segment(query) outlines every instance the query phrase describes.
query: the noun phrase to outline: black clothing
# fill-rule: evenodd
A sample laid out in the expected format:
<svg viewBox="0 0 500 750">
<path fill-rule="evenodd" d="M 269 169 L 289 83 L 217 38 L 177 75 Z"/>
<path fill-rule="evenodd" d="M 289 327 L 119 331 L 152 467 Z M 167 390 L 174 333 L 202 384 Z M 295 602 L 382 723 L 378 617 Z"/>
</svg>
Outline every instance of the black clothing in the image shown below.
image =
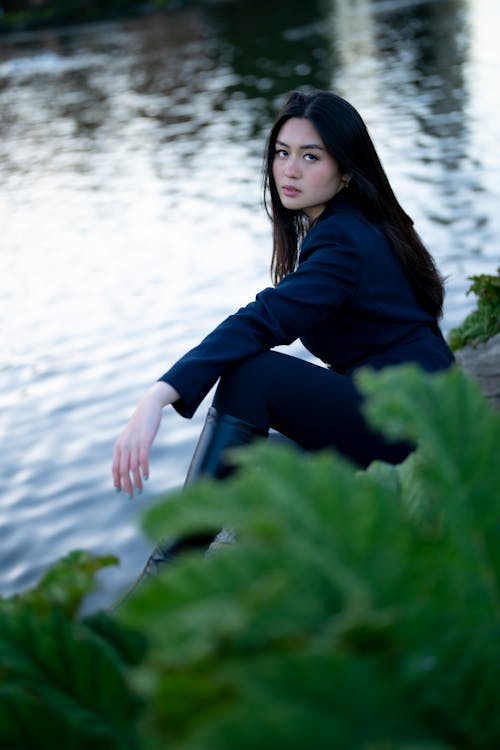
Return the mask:
<svg viewBox="0 0 500 750">
<path fill-rule="evenodd" d="M 367 365 L 377 368 L 411 361 L 430 372 L 448 368 L 453 363 L 453 356 L 440 331 L 436 320 L 419 305 L 386 236 L 377 225 L 369 221 L 353 203 L 346 189 L 337 194 L 307 234 L 302 245 L 297 270 L 289 274 L 274 288 L 266 288 L 256 296 L 256 300 L 226 319 L 196 347 L 183 356 L 161 379 L 173 386 L 182 397 L 173 405 L 182 416 L 191 417 L 212 386 L 221 378 L 214 405 L 219 411 L 249 422 L 259 430 L 276 429 L 309 451 L 332 446 L 364 467 L 376 458 L 398 463 L 411 450 L 407 444 L 391 445 L 368 429 L 361 414 L 361 398 L 350 375 L 358 368 Z M 269 350 L 276 346 L 291 343 L 299 338 L 311 353 L 329 365 L 330 369 Z"/>
<path fill-rule="evenodd" d="M 376 225 L 368 221 L 350 200 L 346 190 L 341 190 L 307 235 L 302 246 L 297 270 L 289 274 L 274 288 L 266 288 L 256 296 L 256 300 L 229 317 L 217 327 L 196 347 L 183 356 L 161 379 L 171 384 L 183 397 L 173 405 L 182 416 L 191 417 L 209 390 L 232 365 L 279 345 L 293 343 L 298 337 L 312 354 L 333 366 L 338 373 L 351 374 L 357 367 L 368 364 L 377 367 L 411 361 L 430 371 L 445 369 L 452 363 L 453 357 L 433 317 L 419 306 L 386 237 Z"/>
<path fill-rule="evenodd" d="M 360 466 L 367 467 L 375 458 L 396 464 L 405 459 L 414 447 L 404 442 L 391 443 L 368 427 L 361 412 L 362 399 L 351 377 L 342 375 L 299 358 L 278 352 L 269 351 L 248 359 L 233 368 L 222 378 L 215 394 L 214 405 L 217 411 L 229 413 L 246 422 L 251 422 L 260 434 L 271 428 L 286 436 L 304 449 L 310 451 L 332 448 Z"/>
</svg>

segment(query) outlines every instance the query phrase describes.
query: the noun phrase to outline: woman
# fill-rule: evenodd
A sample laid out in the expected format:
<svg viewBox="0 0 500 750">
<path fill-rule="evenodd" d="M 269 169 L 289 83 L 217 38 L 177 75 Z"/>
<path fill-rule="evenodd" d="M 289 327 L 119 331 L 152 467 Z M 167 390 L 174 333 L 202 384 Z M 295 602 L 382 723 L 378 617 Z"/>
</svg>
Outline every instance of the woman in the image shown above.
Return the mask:
<svg viewBox="0 0 500 750">
<path fill-rule="evenodd" d="M 273 428 L 307 450 L 332 448 L 362 467 L 377 459 L 398 463 L 409 453 L 409 445 L 390 443 L 367 427 L 360 410 L 361 398 L 353 381 L 353 373 L 361 366 L 381 367 L 411 361 L 430 372 L 448 368 L 454 360 L 438 326 L 443 300 L 443 284 L 433 261 L 395 197 L 361 117 L 349 103 L 331 92 L 291 93 L 268 138 L 265 188 L 273 227 L 272 288 L 264 289 L 255 300 L 225 320 L 196 347 L 184 356 L 147 391 L 116 444 L 112 468 L 115 487 L 131 496 L 141 490 L 149 472 L 149 453 L 165 406 L 171 405 L 183 416 L 190 418 L 216 381 L 220 382 L 192 463 L 188 482 L 203 473 L 220 478 L 229 470 L 223 458 L 226 448 L 246 443 Z M 314 364 L 271 349 L 298 339 L 324 364 Z"/>
</svg>

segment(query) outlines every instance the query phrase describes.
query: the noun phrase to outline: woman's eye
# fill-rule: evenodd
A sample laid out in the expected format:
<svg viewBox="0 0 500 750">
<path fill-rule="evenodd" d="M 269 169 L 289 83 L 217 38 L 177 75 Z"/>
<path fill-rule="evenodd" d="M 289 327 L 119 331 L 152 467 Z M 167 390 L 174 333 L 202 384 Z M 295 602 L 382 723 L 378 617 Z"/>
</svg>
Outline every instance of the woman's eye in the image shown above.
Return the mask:
<svg viewBox="0 0 500 750">
<path fill-rule="evenodd" d="M 305 159 L 309 161 L 317 161 L 318 159 L 319 158 L 315 155 L 310 153 L 306 153 L 304 156 Z"/>
<path fill-rule="evenodd" d="M 276 155 L 277 156 L 283 158 L 287 156 L 287 151 L 284 149 L 277 149 L 275 153 Z"/>
</svg>

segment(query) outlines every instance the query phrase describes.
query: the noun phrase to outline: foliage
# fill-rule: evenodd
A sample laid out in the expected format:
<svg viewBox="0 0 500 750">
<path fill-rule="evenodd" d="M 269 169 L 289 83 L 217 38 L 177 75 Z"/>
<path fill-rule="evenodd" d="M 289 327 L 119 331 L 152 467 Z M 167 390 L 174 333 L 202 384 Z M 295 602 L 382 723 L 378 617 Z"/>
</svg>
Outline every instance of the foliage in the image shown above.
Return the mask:
<svg viewBox="0 0 500 750">
<path fill-rule="evenodd" d="M 52 608 L 57 607 L 63 609 L 68 618 L 74 619 L 84 597 L 96 587 L 95 574 L 104 567 L 117 564 L 117 558 L 111 555 L 103 556 L 95 556 L 83 551 L 74 551 L 60 560 L 44 574 L 36 586 L 12 597 L 9 601 L 0 599 L 0 606 L 4 609 L 24 604 L 33 609 L 40 615 L 47 614 Z"/>
<path fill-rule="evenodd" d="M 3 12 L 0 16 L 0 32 L 7 32 L 44 27 L 54 25 L 78 23 L 109 19 L 159 10 L 180 8 L 181 0 L 98 0 L 98 2 L 88 2 L 88 0 L 39 0 L 35 2 L 31 0 L 4 0 L 0 5 Z"/>
<path fill-rule="evenodd" d="M 177 534 L 225 523 L 238 529 L 239 545 L 204 561 L 192 555 L 144 588 L 123 607 L 122 621 L 149 634 L 150 650 L 134 676 L 136 688 L 147 698 L 142 728 L 147 750 L 176 746 L 193 750 L 244 750 L 261 746 L 290 750 L 314 747 L 357 748 L 500 748 L 499 688 L 497 676 L 500 665 L 500 550 L 499 539 L 500 417 L 491 411 L 474 384 L 458 371 L 429 378 L 411 368 L 363 375 L 363 388 L 370 393 L 370 417 L 394 436 L 419 439 L 421 449 L 400 468 L 377 465 L 362 473 L 328 454 L 308 456 L 262 446 L 244 455 L 245 472 L 229 484 L 197 486 L 147 513 L 146 528 L 157 535 Z"/>
<path fill-rule="evenodd" d="M 0 602 L 0 747 L 4 750 L 34 750 L 60 747 L 82 750 L 92 747 L 97 750 L 132 750 L 139 747 L 131 720 L 138 711 L 139 702 L 128 686 L 125 674 L 126 666 L 136 663 L 145 650 L 143 640 L 103 613 L 78 621 L 75 615 L 83 597 L 95 587 L 94 574 L 103 566 L 114 562 L 114 558 L 98 558 L 82 552 L 74 552 L 49 571 L 38 586 L 22 595 Z"/>
<path fill-rule="evenodd" d="M 70 605 L 66 607 L 54 572 L 51 586 L 0 605 L 0 699 L 0 747 L 7 748 L 99 747 L 150 750 L 254 750 L 261 747 L 292 750 L 321 747 L 343 750 L 489 750 L 500 745 L 499 685 L 500 653 L 500 416 L 487 405 L 475 383 L 458 370 L 432 377 L 408 367 L 361 375 L 371 421 L 393 437 L 416 440 L 419 449 L 399 467 L 376 463 L 362 472 L 328 453 L 308 455 L 269 445 L 257 445 L 238 456 L 243 468 L 235 478 L 223 483 L 199 483 L 149 509 L 144 525 L 155 538 L 227 526 L 238 530 L 238 544 L 207 557 L 191 552 L 141 587 L 112 615 L 101 613 L 80 621 L 74 618 L 78 597 L 64 572 Z"/>
<path fill-rule="evenodd" d="M 466 317 L 460 326 L 450 331 L 448 338 L 451 348 L 456 350 L 468 345 L 475 346 L 479 343 L 484 342 L 500 332 L 500 266 L 496 276 L 490 275 L 479 275 L 468 277 L 473 281 L 467 293 L 473 292 L 478 296 L 477 308 Z"/>
</svg>

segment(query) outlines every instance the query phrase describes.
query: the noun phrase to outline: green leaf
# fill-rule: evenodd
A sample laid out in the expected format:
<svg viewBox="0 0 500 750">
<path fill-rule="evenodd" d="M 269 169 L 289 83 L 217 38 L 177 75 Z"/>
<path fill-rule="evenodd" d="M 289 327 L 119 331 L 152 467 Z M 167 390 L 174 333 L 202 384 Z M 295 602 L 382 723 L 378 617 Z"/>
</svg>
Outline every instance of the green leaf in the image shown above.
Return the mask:
<svg viewBox="0 0 500 750">
<path fill-rule="evenodd" d="M 118 564 L 117 558 L 113 556 L 96 556 L 88 552 L 78 550 L 70 553 L 60 560 L 45 573 L 37 584 L 32 588 L 7 600 L 0 599 L 0 607 L 15 607 L 20 603 L 25 603 L 41 614 L 49 612 L 54 605 L 62 608 L 71 619 L 75 616 L 85 596 L 94 590 L 96 586 L 95 577 L 96 573 L 105 566 Z"/>
<path fill-rule="evenodd" d="M 55 608 L 47 615 L 37 614 L 26 602 L 9 611 L 0 611 L 0 707 L 0 747 L 7 747 L 15 741 L 19 747 L 44 748 L 61 746 L 75 748 L 138 748 L 133 722 L 138 713 L 138 703 L 129 690 L 123 665 L 115 650 L 83 624 L 68 620 L 66 613 L 60 608 Z"/>
<path fill-rule="evenodd" d="M 327 746 L 345 750 L 489 750 L 500 746 L 500 727 L 498 675 L 500 668 L 500 496 L 500 417 L 485 401 L 475 384 L 456 370 L 433 377 L 410 367 L 360 375 L 370 420 L 390 436 L 413 440 L 419 448 L 398 467 L 377 462 L 363 472 L 329 452 L 311 455 L 261 443 L 241 452 L 239 474 L 224 483 L 203 482 L 165 499 L 146 514 L 145 525 L 157 538 L 228 526 L 237 529 L 237 543 L 209 557 L 196 553 L 185 555 L 136 590 L 113 615 L 100 612 L 80 621 L 74 619 L 83 590 L 92 585 L 94 573 L 87 570 L 78 584 L 70 570 L 88 564 L 78 556 L 36 591 L 0 604 L 0 747 L 13 750 L 61 747 L 154 750 L 251 750 L 262 747 L 293 750 Z"/>
<path fill-rule="evenodd" d="M 309 455 L 267 445 L 256 446 L 241 455 L 240 475 L 222 484 L 206 482 L 167 499 L 147 514 L 146 527 L 159 537 L 225 526 L 237 528 L 238 544 L 208 559 L 195 553 L 177 561 L 128 600 L 118 614 L 121 621 L 149 635 L 150 651 L 135 673 L 134 686 L 147 700 L 142 726 L 147 750 L 156 750 L 169 743 L 195 750 L 267 747 L 305 748 L 310 746 L 348 748 L 455 748 L 488 750 L 500 744 L 500 727 L 496 718 L 499 693 L 494 676 L 500 665 L 500 624 L 498 604 L 500 557 L 498 539 L 499 487 L 499 421 L 474 384 L 457 371 L 430 377 L 411 367 L 362 375 L 371 420 L 391 436 L 414 440 L 419 450 L 396 468 L 379 463 L 363 473 L 329 453 Z"/>
<path fill-rule="evenodd" d="M 117 624 L 110 616 L 100 612 L 79 622 L 75 617 L 83 597 L 95 587 L 95 573 L 104 566 L 116 562 L 113 557 L 98 557 L 82 552 L 73 552 L 50 569 L 35 587 L 0 603 L 0 748 L 44 748 L 65 747 L 77 750 L 81 748 L 131 749 L 139 747 L 135 725 L 140 705 L 130 689 L 125 667 L 139 662 L 145 651 L 144 638 Z"/>
</svg>

